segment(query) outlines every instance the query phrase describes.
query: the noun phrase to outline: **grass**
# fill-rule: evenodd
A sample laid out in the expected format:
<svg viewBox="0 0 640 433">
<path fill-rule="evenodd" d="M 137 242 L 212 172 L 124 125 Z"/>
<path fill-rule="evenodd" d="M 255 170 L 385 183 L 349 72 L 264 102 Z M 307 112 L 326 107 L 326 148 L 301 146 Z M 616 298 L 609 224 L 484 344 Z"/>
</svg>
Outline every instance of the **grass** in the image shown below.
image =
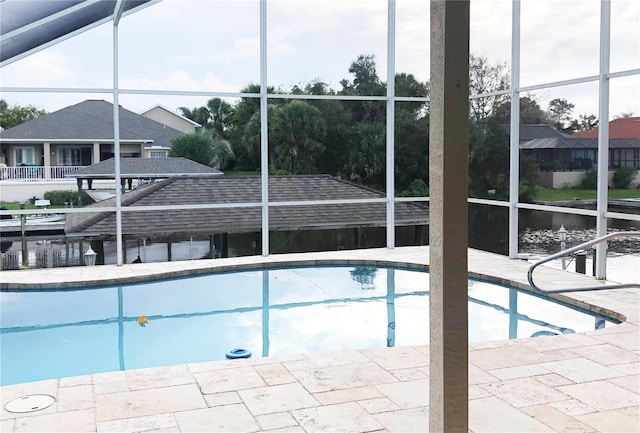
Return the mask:
<svg viewBox="0 0 640 433">
<path fill-rule="evenodd" d="M 552 189 L 540 187 L 535 198 L 536 201 L 562 201 L 578 199 L 583 200 L 596 200 L 596 190 L 574 189 Z M 608 189 L 608 199 L 640 198 L 640 189 Z"/>
<path fill-rule="evenodd" d="M 9 210 L 20 210 L 20 207 L 21 203 L 16 201 L 17 202 L 12 202 L 0 201 L 0 206 L 5 207 Z M 25 206 L 25 209 L 36 209 L 36 206 L 28 202 L 27 202 Z"/>
</svg>

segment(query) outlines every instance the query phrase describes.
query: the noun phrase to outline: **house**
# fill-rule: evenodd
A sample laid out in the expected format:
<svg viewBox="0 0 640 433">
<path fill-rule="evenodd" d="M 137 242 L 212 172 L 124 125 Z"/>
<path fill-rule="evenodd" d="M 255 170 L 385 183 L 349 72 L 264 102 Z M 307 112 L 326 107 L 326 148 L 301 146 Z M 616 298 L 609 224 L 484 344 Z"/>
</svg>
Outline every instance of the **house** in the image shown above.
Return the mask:
<svg viewBox="0 0 640 433">
<path fill-rule="evenodd" d="M 57 166 L 68 167 L 86 166 L 114 157 L 114 139 L 113 104 L 103 100 L 86 100 L 79 103 L 48 114 L 0 132 L 0 153 L 4 163 L 10 166 L 29 166 L 36 172 L 37 168 Z M 167 109 L 157 110 L 153 108 L 141 115 L 120 107 L 119 112 L 121 157 L 165 158 L 171 146 L 171 141 L 185 133 L 187 123 L 177 113 L 172 118 Z M 169 124 L 177 125 L 182 121 L 181 130 L 153 119 L 166 119 Z M 36 177 L 63 177 L 52 175 L 45 170 Z"/>
<path fill-rule="evenodd" d="M 158 104 L 140 113 L 143 116 L 188 134 L 195 132 L 197 128 L 203 126 L 194 121 L 176 113 L 173 111 L 161 105 Z"/>
<path fill-rule="evenodd" d="M 549 125 L 523 125 L 521 129 L 520 146 L 521 155 L 531 158 L 537 163 L 541 172 L 540 183 L 544 186 L 555 188 L 563 188 L 579 186 L 587 170 L 597 167 L 598 149 L 598 128 L 588 131 L 584 131 L 571 135 L 564 134 Z M 640 117 L 615 119 L 609 123 L 609 175 L 611 179 L 616 168 L 628 166 L 640 169 Z"/>
</svg>

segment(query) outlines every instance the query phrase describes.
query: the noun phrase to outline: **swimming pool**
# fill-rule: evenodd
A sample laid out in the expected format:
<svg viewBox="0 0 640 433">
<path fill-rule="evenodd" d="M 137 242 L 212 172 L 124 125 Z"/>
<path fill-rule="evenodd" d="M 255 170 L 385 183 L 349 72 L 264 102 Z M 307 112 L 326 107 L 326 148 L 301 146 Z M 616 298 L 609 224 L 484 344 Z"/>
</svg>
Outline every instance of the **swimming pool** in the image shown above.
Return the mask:
<svg viewBox="0 0 640 433">
<path fill-rule="evenodd" d="M 252 351 L 254 357 L 377 347 L 429 344 L 429 278 L 426 272 L 398 268 L 365 266 L 317 266 L 230 272 L 99 288 L 50 291 L 5 290 L 0 295 L 0 341 L 0 385 L 110 371 L 224 359 L 229 350 L 239 347 Z M 615 323 L 511 288 L 471 279 L 469 285 L 469 341 L 483 341 L 585 331 Z M 137 320 L 144 315 L 149 323 L 141 327 Z"/>
</svg>

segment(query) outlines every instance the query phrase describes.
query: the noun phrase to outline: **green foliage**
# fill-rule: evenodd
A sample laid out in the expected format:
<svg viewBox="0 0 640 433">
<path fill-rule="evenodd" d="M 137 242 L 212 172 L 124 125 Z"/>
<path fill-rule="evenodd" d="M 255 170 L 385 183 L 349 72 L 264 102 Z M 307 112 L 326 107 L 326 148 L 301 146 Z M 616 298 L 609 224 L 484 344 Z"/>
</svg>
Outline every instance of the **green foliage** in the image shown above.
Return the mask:
<svg viewBox="0 0 640 433">
<path fill-rule="evenodd" d="M 43 110 L 39 109 L 34 106 L 30 105 L 24 107 L 17 105 L 9 107 L 6 101 L 2 99 L 0 102 L 0 130 L 4 130 L 34 119 L 47 113 Z"/>
<path fill-rule="evenodd" d="M 627 166 L 616 168 L 614 174 L 613 181 L 614 187 L 620 189 L 624 189 L 629 188 L 629 186 L 637 174 L 638 170 L 633 167 Z"/>
<path fill-rule="evenodd" d="M 385 126 L 383 123 L 363 123 L 355 124 L 355 131 L 353 139 L 350 143 L 347 162 L 347 168 L 349 175 L 349 180 L 382 189 L 385 183 L 385 166 L 386 162 L 385 153 L 385 143 L 386 139 Z"/>
<path fill-rule="evenodd" d="M 407 188 L 399 193 L 399 196 L 406 197 L 422 197 L 429 196 L 429 190 L 427 184 L 421 179 L 414 179 L 408 186 Z"/>
<path fill-rule="evenodd" d="M 49 200 L 52 207 L 65 207 L 68 203 L 72 203 L 76 207 L 81 206 L 85 206 L 95 202 L 84 190 L 81 193 L 81 204 L 78 200 L 78 195 L 77 191 L 65 190 L 54 190 L 45 192 L 44 199 Z"/>
<path fill-rule="evenodd" d="M 571 115 L 575 106 L 575 105 L 562 98 L 556 98 L 549 102 L 547 114 L 552 123 L 559 131 L 566 132 L 571 132 Z"/>
<path fill-rule="evenodd" d="M 469 194 L 474 197 L 486 197 L 489 190 L 496 190 L 492 198 L 503 199 L 508 197 L 509 161 L 509 140 L 504 128 L 497 125 L 489 125 L 483 126 L 471 122 L 470 129 L 469 181 Z"/>
<path fill-rule="evenodd" d="M 210 136 L 201 130 L 193 133 L 180 136 L 172 141 L 172 147 L 168 155 L 170 157 L 183 157 L 204 165 L 209 165 L 213 158 L 213 150 Z"/>
<path fill-rule="evenodd" d="M 585 176 L 581 183 L 581 187 L 585 189 L 591 189 L 595 190 L 597 187 L 597 170 L 595 169 L 590 169 L 586 171 Z"/>
<path fill-rule="evenodd" d="M 590 130 L 596 128 L 598 125 L 598 120 L 595 115 L 580 114 L 578 118 L 571 121 L 570 128 L 570 132 L 573 133 L 577 132 Z"/>
<path fill-rule="evenodd" d="M 497 63 L 493 64 L 485 57 L 471 54 L 469 61 L 470 94 L 483 94 L 508 89 L 510 80 L 509 72 L 505 63 Z M 485 123 L 492 119 L 497 115 L 499 107 L 509 103 L 509 99 L 508 95 L 497 95 L 483 98 L 475 98 L 470 101 L 470 117 L 474 122 L 481 123 Z"/>
<path fill-rule="evenodd" d="M 326 124 L 319 110 L 315 107 L 303 101 L 295 100 L 274 107 L 269 128 L 269 137 L 270 147 L 274 147 L 274 168 L 284 170 L 291 174 L 307 174 L 316 172 L 316 160 L 325 148 L 323 142 L 326 135 Z"/>
<path fill-rule="evenodd" d="M 524 181 L 519 183 L 519 202 L 526 203 L 533 203 L 537 195 L 539 188 L 537 184 L 531 181 Z"/>
</svg>

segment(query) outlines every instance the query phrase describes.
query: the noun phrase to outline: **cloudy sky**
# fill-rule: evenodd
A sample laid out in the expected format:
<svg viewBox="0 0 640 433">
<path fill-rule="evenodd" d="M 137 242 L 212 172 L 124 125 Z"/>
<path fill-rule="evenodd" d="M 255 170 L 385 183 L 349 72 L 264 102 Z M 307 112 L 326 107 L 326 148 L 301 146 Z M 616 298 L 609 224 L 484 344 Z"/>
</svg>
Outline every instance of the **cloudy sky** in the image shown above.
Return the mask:
<svg viewBox="0 0 640 433">
<path fill-rule="evenodd" d="M 194 90 L 212 92 L 237 92 L 248 84 L 259 82 L 259 2 L 255 0 L 165 0 L 122 19 L 120 27 L 120 88 L 125 89 L 168 90 Z M 361 54 L 375 54 L 379 76 L 386 82 L 387 0 L 271 0 L 267 10 L 268 84 L 286 89 L 318 78 L 338 90 L 340 79 L 350 78 L 348 67 Z M 521 61 L 521 85 L 526 86 L 598 74 L 600 0 L 522 0 Z M 112 86 L 112 27 L 107 23 L 0 69 L 1 87 L 78 88 L 108 88 Z M 425 0 L 396 0 L 396 72 L 409 72 L 425 82 L 429 76 L 429 2 Z M 471 51 L 494 62 L 509 63 L 511 34 L 511 0 L 471 0 Z M 612 0 L 611 68 L 613 72 L 640 68 L 640 3 L 636 0 Z M 540 90 L 533 93 L 543 108 L 553 98 L 564 98 L 575 104 L 574 117 L 581 113 L 597 114 L 598 82 Z M 110 100 L 110 94 L 17 93 L 2 91 L 1 97 L 11 104 L 30 104 L 52 111 L 89 98 Z M 640 75 L 611 80 L 611 117 L 624 112 L 640 115 Z M 158 103 L 172 109 L 205 105 L 206 97 L 143 95 L 121 95 L 120 103 L 133 111 L 141 111 Z"/>
</svg>

